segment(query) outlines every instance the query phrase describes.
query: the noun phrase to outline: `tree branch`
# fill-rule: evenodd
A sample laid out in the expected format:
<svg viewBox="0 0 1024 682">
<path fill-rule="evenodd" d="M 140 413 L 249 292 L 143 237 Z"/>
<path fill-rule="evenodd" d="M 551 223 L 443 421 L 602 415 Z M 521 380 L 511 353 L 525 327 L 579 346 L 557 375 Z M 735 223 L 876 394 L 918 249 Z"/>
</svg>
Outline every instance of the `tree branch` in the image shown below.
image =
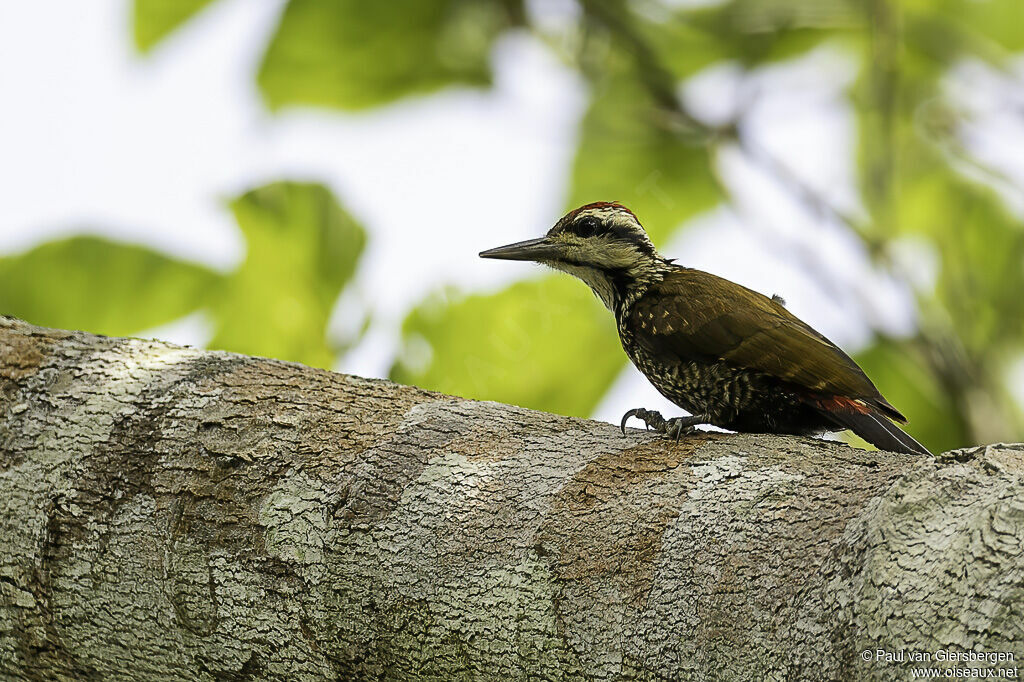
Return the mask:
<svg viewBox="0 0 1024 682">
<path fill-rule="evenodd" d="M 875 661 L 875 650 L 1012 652 L 1024 658 L 1023 445 L 990 446 L 924 459 L 808 439 L 707 433 L 675 443 L 635 430 L 624 437 L 612 425 L 451 397 L 272 360 L 46 329 L 3 318 L 0 329 L 0 678 L 59 680 L 102 679 L 908 679 L 910 663 Z M 972 662 L 960 666 L 1001 668 L 1009 665 Z"/>
</svg>

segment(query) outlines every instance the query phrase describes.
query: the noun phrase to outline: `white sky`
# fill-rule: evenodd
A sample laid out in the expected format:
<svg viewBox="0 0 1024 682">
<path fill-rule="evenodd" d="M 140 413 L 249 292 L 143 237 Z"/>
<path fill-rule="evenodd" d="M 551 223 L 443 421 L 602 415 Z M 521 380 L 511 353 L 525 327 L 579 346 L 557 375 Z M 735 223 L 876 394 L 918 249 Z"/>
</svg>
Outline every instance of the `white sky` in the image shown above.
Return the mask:
<svg viewBox="0 0 1024 682">
<path fill-rule="evenodd" d="M 478 260 L 478 250 L 542 234 L 564 210 L 577 123 L 587 103 L 586 85 L 528 35 L 509 36 L 494 50 L 495 88 L 486 92 L 453 90 L 357 115 L 302 111 L 271 115 L 262 108 L 253 77 L 283 0 L 220 0 L 142 59 L 131 48 L 128 0 L 37 0 L 0 4 L 0 198 L 0 253 L 19 251 L 60 235 L 86 231 L 144 244 L 227 271 L 243 257 L 244 244 L 225 205 L 226 198 L 274 179 L 308 179 L 326 183 L 368 229 L 371 240 L 352 295 L 342 297 L 333 327 L 341 335 L 353 301 L 360 294 L 373 300 L 374 325 L 362 343 L 339 363 L 339 370 L 383 377 L 391 363 L 404 313 L 432 287 L 451 284 L 467 289 L 495 289 L 515 279 L 536 274 L 536 268 Z M 787 299 L 790 309 L 850 351 L 868 341 L 868 322 L 899 334 L 913 327 L 912 305 L 906 291 L 872 272 L 860 244 L 840 227 L 811 217 L 780 187 L 734 152 L 721 158 L 722 173 L 739 189 L 736 214 L 722 209 L 702 218 L 664 250 L 669 256 Z M 758 101 L 748 120 L 753 136 L 844 210 L 858 210 L 852 179 L 851 124 L 841 93 L 854 75 L 850 63 L 835 51 L 822 50 L 795 66 L 772 69 L 756 80 Z M 728 114 L 741 83 L 734 70 L 719 66 L 687 85 L 683 94 L 709 119 Z M 623 374 L 594 416 L 615 422 L 626 409 L 642 405 L 677 414 L 632 367 Z M 156 331 L 158 337 L 201 346 L 210 333 L 199 315 Z M 825 292 L 802 272 L 796 253 L 817 259 L 836 288 Z M 573 13 L 565 1 L 549 5 L 553 23 Z"/>
</svg>

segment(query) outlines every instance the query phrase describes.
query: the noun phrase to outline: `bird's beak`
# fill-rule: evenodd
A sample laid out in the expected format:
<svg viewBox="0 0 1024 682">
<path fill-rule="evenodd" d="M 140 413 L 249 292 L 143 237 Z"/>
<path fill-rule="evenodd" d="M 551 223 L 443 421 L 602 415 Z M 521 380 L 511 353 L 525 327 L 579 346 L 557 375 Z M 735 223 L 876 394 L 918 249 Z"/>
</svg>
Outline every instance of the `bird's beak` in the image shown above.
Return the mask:
<svg viewBox="0 0 1024 682">
<path fill-rule="evenodd" d="M 528 261 L 544 261 L 557 260 L 561 257 L 563 250 L 560 244 L 550 242 L 546 236 L 540 238 L 523 241 L 495 248 L 480 252 L 479 256 L 483 258 Z"/>
</svg>

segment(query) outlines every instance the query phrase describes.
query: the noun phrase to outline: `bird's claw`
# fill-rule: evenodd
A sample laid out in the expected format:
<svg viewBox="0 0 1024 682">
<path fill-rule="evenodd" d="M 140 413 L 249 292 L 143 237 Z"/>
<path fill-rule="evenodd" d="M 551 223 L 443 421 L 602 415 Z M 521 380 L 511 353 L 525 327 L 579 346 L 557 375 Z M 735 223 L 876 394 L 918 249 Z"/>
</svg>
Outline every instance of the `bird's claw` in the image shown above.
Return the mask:
<svg viewBox="0 0 1024 682">
<path fill-rule="evenodd" d="M 693 432 L 694 428 L 690 419 L 683 417 L 677 417 L 666 420 L 658 411 L 641 408 L 635 408 L 626 412 L 620 423 L 620 430 L 625 434 L 625 427 L 629 418 L 635 417 L 643 421 L 648 430 L 654 430 L 678 441 L 682 435 Z"/>
<path fill-rule="evenodd" d="M 647 430 L 654 428 L 659 431 L 659 427 L 664 428 L 664 419 L 661 414 L 656 411 L 648 410 L 644 408 L 634 408 L 625 413 L 620 423 L 620 430 L 624 435 L 626 424 L 629 418 L 635 417 L 643 421 Z"/>
</svg>

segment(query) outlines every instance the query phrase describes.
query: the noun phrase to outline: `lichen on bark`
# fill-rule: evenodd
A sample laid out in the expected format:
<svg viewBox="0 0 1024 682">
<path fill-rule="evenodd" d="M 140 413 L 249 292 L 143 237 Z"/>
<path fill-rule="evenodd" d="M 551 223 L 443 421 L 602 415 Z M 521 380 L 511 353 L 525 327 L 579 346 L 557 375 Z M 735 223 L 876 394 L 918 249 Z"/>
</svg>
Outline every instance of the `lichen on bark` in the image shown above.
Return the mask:
<svg viewBox="0 0 1024 682">
<path fill-rule="evenodd" d="M 2 679 L 579 679 L 762 679 L 857 680 L 908 679 L 909 664 L 862 660 L 862 651 L 951 649 L 1024 654 L 1024 445 L 995 445 L 928 458 L 860 450 L 833 442 L 772 436 L 700 434 L 676 444 L 636 430 L 623 437 L 615 427 L 256 358 L 39 328 L 5 317 L 0 323 L 0 673 Z"/>
</svg>

